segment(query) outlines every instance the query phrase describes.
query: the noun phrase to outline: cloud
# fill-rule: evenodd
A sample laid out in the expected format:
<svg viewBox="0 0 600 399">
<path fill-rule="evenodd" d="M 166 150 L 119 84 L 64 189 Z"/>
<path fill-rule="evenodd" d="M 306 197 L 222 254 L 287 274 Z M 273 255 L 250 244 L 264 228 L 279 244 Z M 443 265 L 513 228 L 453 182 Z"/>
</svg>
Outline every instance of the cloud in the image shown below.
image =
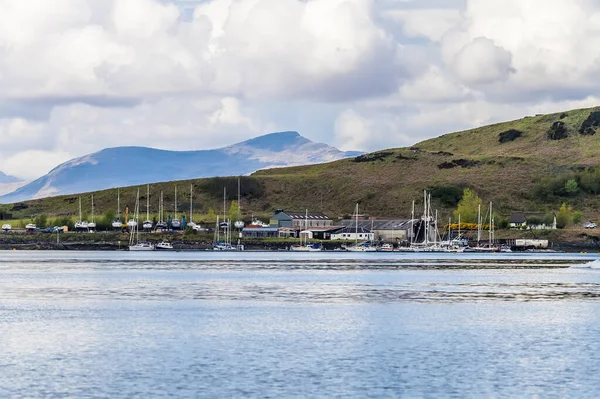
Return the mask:
<svg viewBox="0 0 600 399">
<path fill-rule="evenodd" d="M 482 37 L 475 39 L 460 50 L 456 56 L 453 63 L 453 68 L 456 75 L 459 79 L 468 84 L 478 85 L 479 84 L 488 84 L 505 81 L 509 78 L 510 74 L 516 72 L 512 65 L 512 57 L 511 53 L 498 46 L 492 40 Z"/>
<path fill-rule="evenodd" d="M 348 149 L 371 150 L 414 143 L 452 130 L 580 105 L 594 105 L 600 84 L 596 78 L 600 72 L 600 4 L 589 0 L 401 0 L 53 0 L 2 0 L 0 7 L 0 169 L 27 178 L 47 172 L 49 163 L 118 145 L 144 145 L 169 149 L 194 149 L 219 147 L 273 130 L 297 130 L 309 137 Z M 35 156 L 25 171 L 18 163 Z"/>
</svg>

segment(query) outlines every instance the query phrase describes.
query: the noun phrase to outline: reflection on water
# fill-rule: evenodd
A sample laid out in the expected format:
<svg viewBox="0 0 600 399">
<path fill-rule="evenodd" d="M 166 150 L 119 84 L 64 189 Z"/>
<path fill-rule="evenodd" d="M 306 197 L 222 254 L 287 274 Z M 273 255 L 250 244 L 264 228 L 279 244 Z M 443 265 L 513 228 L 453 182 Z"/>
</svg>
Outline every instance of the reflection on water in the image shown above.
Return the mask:
<svg viewBox="0 0 600 399">
<path fill-rule="evenodd" d="M 595 371 L 600 365 L 596 354 L 600 352 L 600 271 L 594 268 L 593 255 L 550 255 L 409 256 L 326 254 L 314 256 L 286 254 L 247 254 L 177 253 L 169 254 L 0 252 L 0 396 L 7 397 L 343 397 L 520 397 L 527 396 L 596 397 L 600 378 Z"/>
</svg>

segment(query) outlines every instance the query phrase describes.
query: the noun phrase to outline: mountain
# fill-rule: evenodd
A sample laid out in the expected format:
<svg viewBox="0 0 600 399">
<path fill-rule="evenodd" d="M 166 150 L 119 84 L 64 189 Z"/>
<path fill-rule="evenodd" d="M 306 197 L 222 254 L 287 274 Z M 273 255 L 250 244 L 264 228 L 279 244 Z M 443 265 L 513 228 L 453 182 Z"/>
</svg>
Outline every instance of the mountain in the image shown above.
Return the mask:
<svg viewBox="0 0 600 399">
<path fill-rule="evenodd" d="M 19 183 L 21 180 L 13 176 L 6 175 L 6 174 L 0 171 L 0 184 L 17 183 Z"/>
<path fill-rule="evenodd" d="M 312 141 L 295 132 L 282 132 L 269 134 L 220 149 L 195 151 L 170 151 L 141 147 L 124 147 L 110 148 L 69 161 L 57 167 L 44 176 L 0 198 L 0 203 L 7 203 L 51 196 L 99 190 L 108 188 L 172 180 L 180 180 L 212 176 L 245 175 L 264 168 L 320 163 L 355 156 L 361 154 L 356 152 L 343 152 L 333 147 Z"/>
<path fill-rule="evenodd" d="M 600 211 L 600 107 L 543 115 L 539 115 L 450 134 L 421 142 L 409 148 L 389 149 L 323 164 L 262 169 L 241 180 L 242 208 L 246 216 L 268 217 L 276 209 L 323 211 L 333 217 L 351 214 L 358 201 L 364 214 L 381 217 L 409 217 L 414 199 L 419 213 L 424 189 L 431 189 L 433 207 L 439 210 L 440 221 L 447 221 L 466 187 L 474 188 L 485 203 L 493 200 L 494 208 L 504 218 L 517 211 L 556 212 L 563 202 L 584 213 L 586 219 L 597 220 Z M 231 201 L 237 197 L 237 178 L 209 178 L 186 181 L 167 181 L 151 185 L 150 209 L 158 209 L 156 192 L 165 191 L 165 203 L 172 204 L 174 188 L 181 192 L 189 192 L 190 183 L 194 185 L 196 215 L 207 214 L 209 210 L 222 209 L 223 187 L 227 187 Z M 44 213 L 48 215 L 75 215 L 78 204 L 76 196 L 63 196 L 5 206 L 16 218 L 24 219 Z M 106 190 L 94 194 L 97 214 L 116 209 L 116 190 Z M 137 190 L 135 186 L 121 188 L 121 204 L 134 205 Z M 226 150 L 243 154 L 254 147 L 251 141 Z M 86 194 L 83 198 L 85 209 L 90 209 L 89 198 Z M 262 143 L 261 152 L 274 153 Z M 277 140 L 267 143 L 278 149 Z"/>
</svg>

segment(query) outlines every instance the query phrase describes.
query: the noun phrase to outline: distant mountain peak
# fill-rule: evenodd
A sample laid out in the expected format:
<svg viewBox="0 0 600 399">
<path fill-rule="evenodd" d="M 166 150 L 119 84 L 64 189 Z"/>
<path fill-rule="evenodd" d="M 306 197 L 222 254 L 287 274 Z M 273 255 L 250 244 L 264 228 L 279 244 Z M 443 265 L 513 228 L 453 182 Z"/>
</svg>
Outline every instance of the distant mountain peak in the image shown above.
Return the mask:
<svg viewBox="0 0 600 399">
<path fill-rule="evenodd" d="M 0 171 L 0 183 L 17 183 L 22 181 L 22 180 L 16 177 L 8 175 Z"/>
<path fill-rule="evenodd" d="M 56 167 L 46 175 L 0 198 L 0 204 L 63 194 L 71 194 L 117 187 L 166 181 L 182 180 L 206 177 L 250 174 L 258 170 L 274 167 L 294 166 L 328 162 L 354 156 L 357 154 L 344 152 L 326 144 L 314 142 L 293 131 L 285 131 L 261 136 L 220 149 L 193 151 L 170 151 L 144 147 L 121 147 L 109 148 L 68 161 Z"/>
</svg>

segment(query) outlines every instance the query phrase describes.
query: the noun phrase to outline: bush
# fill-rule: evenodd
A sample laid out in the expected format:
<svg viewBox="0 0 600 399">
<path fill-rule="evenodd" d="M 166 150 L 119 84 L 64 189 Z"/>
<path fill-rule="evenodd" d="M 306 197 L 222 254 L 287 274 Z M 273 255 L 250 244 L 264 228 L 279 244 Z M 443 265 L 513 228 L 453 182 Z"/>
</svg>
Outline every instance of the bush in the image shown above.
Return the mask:
<svg viewBox="0 0 600 399">
<path fill-rule="evenodd" d="M 579 191 L 579 187 L 577 181 L 573 179 L 569 179 L 565 184 L 564 189 L 565 193 L 570 196 L 572 196 L 576 195 Z"/>
<path fill-rule="evenodd" d="M 556 216 L 557 222 L 557 227 L 561 229 L 563 229 L 571 225 L 573 221 L 572 208 L 571 206 L 567 206 L 566 203 L 563 203 L 559 211 Z"/>
<path fill-rule="evenodd" d="M 578 224 L 581 223 L 583 217 L 583 213 L 579 211 L 575 211 L 572 215 L 572 220 L 574 224 Z"/>
<path fill-rule="evenodd" d="M 443 204 L 449 207 L 456 207 L 459 202 L 462 198 L 464 188 L 456 186 L 438 186 L 429 189 L 431 194 L 432 198 L 437 199 Z"/>
</svg>

